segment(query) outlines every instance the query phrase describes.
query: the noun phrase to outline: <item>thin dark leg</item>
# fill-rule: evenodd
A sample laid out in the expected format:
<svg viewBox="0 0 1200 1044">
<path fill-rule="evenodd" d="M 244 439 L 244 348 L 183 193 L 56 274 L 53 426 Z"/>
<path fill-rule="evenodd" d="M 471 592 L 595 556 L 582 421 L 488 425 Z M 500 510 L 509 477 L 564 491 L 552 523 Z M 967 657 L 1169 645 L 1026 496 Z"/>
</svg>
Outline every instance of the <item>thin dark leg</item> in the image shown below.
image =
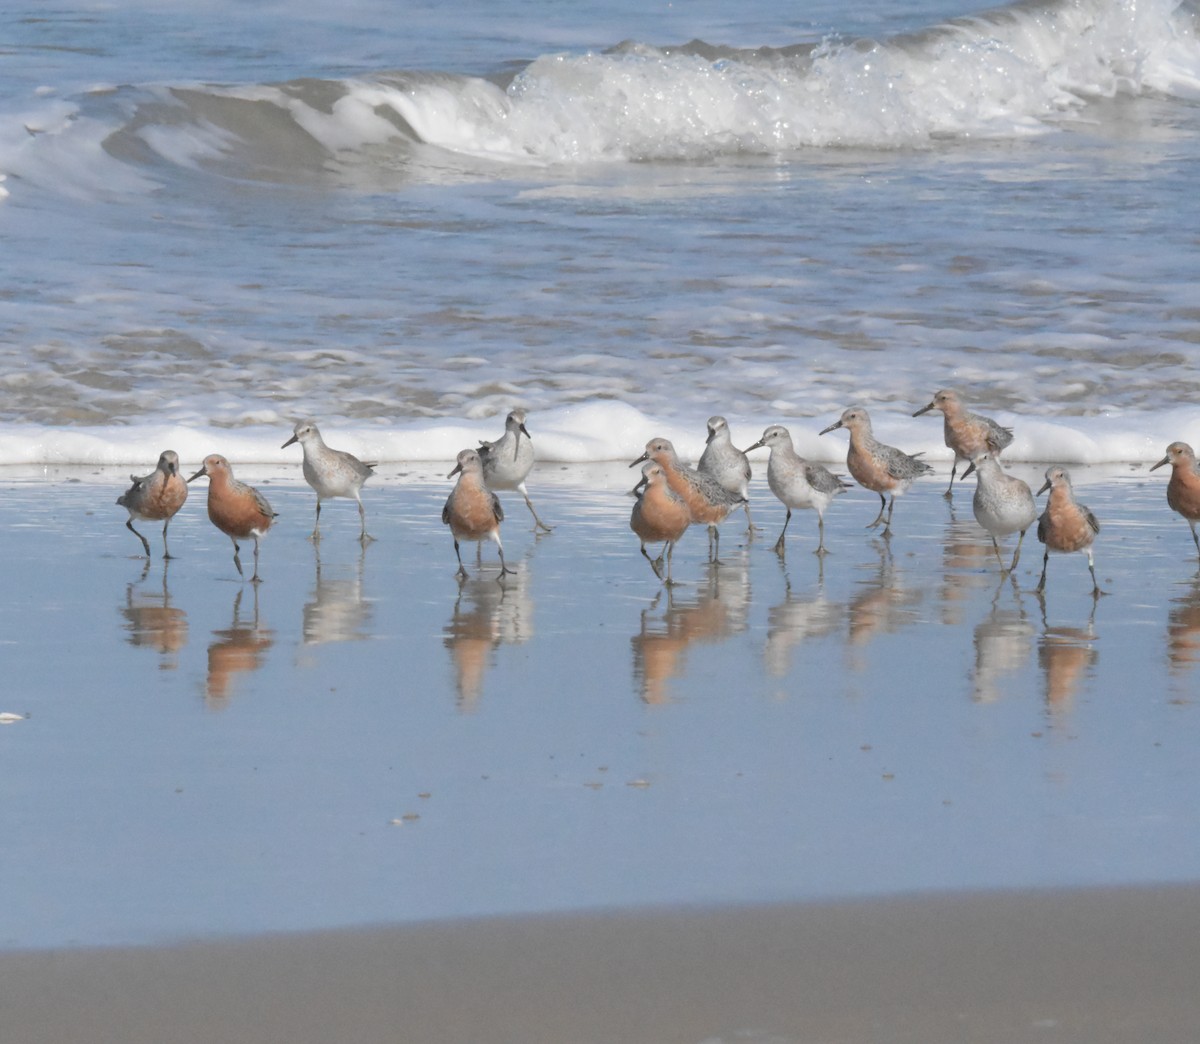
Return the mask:
<svg viewBox="0 0 1200 1044">
<path fill-rule="evenodd" d="M 151 551 L 147 540 L 140 532 L 136 530 L 132 524 L 132 517 L 126 521 L 126 527 L 136 536 L 137 536 L 144 546 L 145 552 L 147 558 L 151 557 Z"/>
<path fill-rule="evenodd" d="M 260 540 L 256 535 L 254 546 L 254 567 L 253 574 L 250 581 L 255 584 L 261 583 L 261 579 L 258 574 L 259 557 L 260 547 Z"/>
<path fill-rule="evenodd" d="M 461 557 L 459 541 L 455 537 L 454 542 L 454 546 L 459 565 L 456 575 L 463 579 L 467 579 L 468 575 L 463 565 Z"/>
<path fill-rule="evenodd" d="M 949 485 L 943 496 L 947 499 L 952 499 L 952 489 L 956 475 L 957 461 L 957 456 L 952 464 L 952 468 Z"/>
<path fill-rule="evenodd" d="M 320 541 L 319 521 L 321 510 L 321 499 L 318 497 L 316 509 L 314 529 L 310 537 L 311 540 L 316 541 Z"/>
<path fill-rule="evenodd" d="M 881 504 L 879 513 L 874 521 L 866 526 L 865 528 L 876 528 L 883 520 L 885 510 L 887 506 L 887 499 L 885 495 L 880 492 Z"/>
<path fill-rule="evenodd" d="M 1044 590 L 1046 578 L 1046 572 L 1049 556 L 1049 551 L 1044 552 L 1043 567 L 1039 583 L 1036 589 L 1036 591 L 1040 593 Z"/>
<path fill-rule="evenodd" d="M 774 547 L 774 551 L 781 555 L 785 555 L 785 542 L 786 532 L 792 516 L 790 505 L 787 509 L 784 527 Z"/>
<path fill-rule="evenodd" d="M 237 542 L 233 541 L 235 550 L 234 563 L 240 576 L 244 578 L 244 574 L 240 560 L 240 549 Z"/>
<path fill-rule="evenodd" d="M 504 575 L 509 574 L 515 575 L 516 571 L 507 567 L 504 556 L 503 548 L 498 537 L 496 541 L 498 548 L 501 565 L 501 571 L 498 577 L 498 580 L 502 580 Z"/>
<path fill-rule="evenodd" d="M 644 542 L 641 545 L 641 552 L 642 554 L 650 565 L 656 576 L 661 580 L 662 576 L 659 565 L 655 560 L 651 559 L 647 551 Z"/>
<path fill-rule="evenodd" d="M 883 530 L 883 535 L 890 535 L 890 528 L 894 506 L 895 498 L 894 494 L 888 504 L 887 517 Z"/>
<path fill-rule="evenodd" d="M 674 541 L 670 541 L 667 545 L 666 552 L 666 574 L 665 585 L 669 587 L 674 586 L 674 582 L 672 578 L 672 565 Z"/>
</svg>

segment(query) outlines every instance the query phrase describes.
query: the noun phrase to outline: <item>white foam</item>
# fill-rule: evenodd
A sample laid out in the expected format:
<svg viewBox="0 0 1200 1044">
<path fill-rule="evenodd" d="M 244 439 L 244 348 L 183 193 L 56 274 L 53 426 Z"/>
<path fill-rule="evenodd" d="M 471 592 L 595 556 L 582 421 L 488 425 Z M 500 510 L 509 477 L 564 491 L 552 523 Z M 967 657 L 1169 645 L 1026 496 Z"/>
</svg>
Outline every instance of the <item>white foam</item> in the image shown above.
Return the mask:
<svg viewBox="0 0 1200 1044">
<path fill-rule="evenodd" d="M 229 429 L 202 426 L 158 424 L 56 428 L 9 424 L 0 426 L 0 466 L 85 464 L 150 467 L 163 449 L 172 448 L 186 461 L 198 461 L 213 451 L 244 463 L 285 464 L 299 460 L 296 447 L 281 448 L 290 435 L 291 421 L 275 416 L 270 423 Z M 1010 461 L 1091 464 L 1156 461 L 1170 442 L 1181 439 L 1200 447 L 1200 419 L 1193 410 L 1182 408 L 1158 413 L 1047 420 L 998 411 L 987 411 L 999 422 L 1014 429 L 1015 439 L 1003 456 Z M 542 462 L 585 463 L 633 460 L 653 436 L 670 438 L 684 460 L 697 461 L 704 448 L 706 416 L 658 420 L 620 402 L 598 402 L 531 413 L 527 424 Z M 330 444 L 370 461 L 423 463 L 452 461 L 459 450 L 503 434 L 503 414 L 483 418 L 414 421 L 385 428 L 358 426 L 350 422 L 318 420 Z M 780 422 L 791 430 L 798 452 L 811 459 L 831 463 L 844 462 L 847 442 L 845 432 L 818 433 L 839 416 L 840 409 L 823 416 L 794 416 L 786 409 L 764 416 L 727 415 L 736 443 L 745 446 L 757 440 L 766 426 Z M 950 461 L 938 413 L 916 419 L 894 408 L 869 406 L 878 439 L 935 461 Z M 766 460 L 765 450 L 754 456 Z"/>
<path fill-rule="evenodd" d="M 1200 81 L 1200 51 L 1192 29 L 1171 0 L 1079 0 L 1073 3 L 1025 5 L 965 19 L 899 41 L 827 41 L 808 58 L 760 60 L 749 56 L 716 60 L 642 46 L 616 53 L 540 56 L 503 92 L 483 79 L 409 86 L 396 90 L 355 87 L 366 103 L 393 106 L 424 141 L 455 152 L 518 163 L 569 163 L 656 158 L 691 159 L 743 151 L 773 153 L 811 146 L 916 146 L 943 138 L 1017 137 L 1051 131 L 1093 99 L 1155 91 L 1193 96 Z"/>
</svg>

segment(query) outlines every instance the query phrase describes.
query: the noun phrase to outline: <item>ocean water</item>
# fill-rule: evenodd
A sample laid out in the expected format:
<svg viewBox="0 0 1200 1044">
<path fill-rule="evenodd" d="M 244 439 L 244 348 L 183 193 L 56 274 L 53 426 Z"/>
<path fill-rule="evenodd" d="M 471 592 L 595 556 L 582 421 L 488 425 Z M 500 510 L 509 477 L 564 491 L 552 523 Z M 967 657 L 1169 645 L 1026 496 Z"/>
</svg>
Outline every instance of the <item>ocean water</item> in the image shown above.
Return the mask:
<svg viewBox="0 0 1200 1044">
<path fill-rule="evenodd" d="M 851 402 L 868 406 L 883 437 L 945 460 L 939 422 L 910 415 L 944 385 L 1017 430 L 1011 460 L 1085 462 L 1154 460 L 1177 437 L 1200 443 L 1196 372 L 1200 348 L 1199 264 L 1200 58 L 1195 7 L 1166 0 L 1047 0 L 985 10 L 959 0 L 863 0 L 858 5 L 690 2 L 341 3 L 126 0 L 104 4 L 16 0 L 0 52 L 0 229 L 6 261 L 0 295 L 0 464 L 151 463 L 168 444 L 189 461 L 216 450 L 242 462 L 293 460 L 280 446 L 296 418 L 316 417 L 341 446 L 382 461 L 445 460 L 479 436 L 496 435 L 508 408 L 524 405 L 542 458 L 569 462 L 629 459 L 657 432 L 697 455 L 709 414 L 725 413 L 743 445 L 770 423 L 787 423 L 808 455 L 835 460 L 845 444 L 815 435 Z"/>
</svg>

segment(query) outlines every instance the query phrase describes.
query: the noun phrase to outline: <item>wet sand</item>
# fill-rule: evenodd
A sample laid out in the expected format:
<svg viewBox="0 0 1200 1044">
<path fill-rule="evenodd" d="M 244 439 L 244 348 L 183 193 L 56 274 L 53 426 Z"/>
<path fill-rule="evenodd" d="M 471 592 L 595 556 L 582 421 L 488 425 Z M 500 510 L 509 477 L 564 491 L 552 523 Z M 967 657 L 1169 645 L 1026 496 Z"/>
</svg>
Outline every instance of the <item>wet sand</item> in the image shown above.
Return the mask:
<svg viewBox="0 0 1200 1044">
<path fill-rule="evenodd" d="M 659 588 L 628 530 L 630 471 L 622 465 L 539 469 L 529 489 L 554 533 L 537 539 L 520 498 L 506 497 L 505 550 L 518 575 L 497 585 L 493 551 L 462 586 L 439 512 L 449 484 L 436 469 L 385 468 L 364 492 L 374 544 L 360 548 L 353 503 L 326 505 L 319 548 L 308 542 L 315 502 L 294 469 L 239 469 L 269 495 L 281 519 L 263 546 L 261 588 L 237 581 L 230 545 L 205 519 L 201 487 L 171 529 L 172 562 L 144 561 L 115 501 L 127 470 L 14 471 L 1 477 L 0 523 L 9 535 L 10 596 L 0 607 L 0 715 L 0 832 L 1 968 L 14 1040 L 831 1041 L 1191 1040 L 1195 1012 L 1200 722 L 1193 697 L 1200 656 L 1200 576 L 1187 526 L 1165 508 L 1165 479 L 1133 467 L 1075 470 L 1080 494 L 1102 519 L 1096 570 L 1109 595 L 1095 602 L 1083 556 L 1052 558 L 1046 598 L 1034 597 L 1042 550 L 1030 534 L 1015 582 L 998 579 L 990 544 L 972 520 L 968 487 L 947 505 L 939 475 L 898 502 L 891 542 L 864 531 L 879 501 L 856 490 L 829 509 L 825 562 L 814 557 L 815 517 L 796 512 L 784 562 L 770 550 L 783 514 L 756 477 L 753 540 L 739 517 L 724 530 L 721 567 L 706 565 L 704 532 L 687 533 L 675 557 L 676 591 Z M 158 555 L 159 527 L 143 527 Z"/>
<path fill-rule="evenodd" d="M 130 1044 L 247 1044 L 400 1041 L 508 1044 L 765 1044 L 868 1043 L 955 1044 L 1185 1042 L 1194 1040 L 1200 1017 L 1195 971 L 1200 939 L 1200 888 L 973 895 L 836 904 L 491 920 L 191 944 L 168 948 L 95 950 L 0 955 L 0 976 L 5 984 L 5 1039 L 13 1044 L 78 1041 Z"/>
</svg>

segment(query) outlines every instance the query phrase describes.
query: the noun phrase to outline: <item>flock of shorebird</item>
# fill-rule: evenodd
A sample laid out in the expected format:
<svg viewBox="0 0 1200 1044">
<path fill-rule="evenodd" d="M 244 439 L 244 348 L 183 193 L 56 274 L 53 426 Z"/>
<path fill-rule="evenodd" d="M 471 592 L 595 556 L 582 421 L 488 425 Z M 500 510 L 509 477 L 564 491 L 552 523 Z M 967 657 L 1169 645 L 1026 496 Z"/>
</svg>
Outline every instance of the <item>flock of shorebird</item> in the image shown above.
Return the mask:
<svg viewBox="0 0 1200 1044">
<path fill-rule="evenodd" d="M 719 524 L 741 506 L 750 526 L 748 452 L 768 447 L 767 483 L 786 509 L 785 523 L 773 550 L 783 556 L 793 509 L 814 509 L 818 518 L 818 554 L 825 554 L 824 514 L 830 503 L 852 486 L 824 467 L 800 457 L 785 426 L 772 425 L 745 451 L 735 448 L 725 417 L 709 418 L 707 445 L 695 469 L 682 464 L 670 440 L 654 437 L 630 467 L 643 465 L 629 522 L 655 575 L 666 585 L 674 584 L 671 569 L 674 546 L 693 523 L 708 526 L 710 559 L 719 554 Z M 967 465 L 961 476 L 978 475 L 972 506 L 977 523 L 990 535 L 1002 576 L 1016 570 L 1025 532 L 1037 520 L 1037 538 L 1046 546 L 1037 591 L 1044 591 L 1050 552 L 1086 553 L 1095 597 L 1103 594 L 1096 579 L 1092 546 L 1101 526 L 1092 512 L 1075 499 L 1067 469 L 1051 465 L 1037 494 L 1049 491 L 1046 507 L 1039 517 L 1029 484 L 1005 472 L 997 458 L 1013 438 L 1012 430 L 967 409 L 956 391 L 942 390 L 912 416 L 938 411 L 943 414 L 945 443 L 955 454 L 946 498 L 950 498 L 960 462 Z M 163 451 L 155 471 L 143 477 L 132 476 L 132 486 L 116 501 L 130 513 L 126 524 L 151 555 L 149 542 L 133 525 L 134 521 L 163 521 L 164 558 L 170 558 L 166 527 L 188 498 L 188 483 L 204 475 L 209 479 L 207 508 L 210 520 L 233 541 L 235 567 L 243 577 L 239 541 L 254 540 L 253 582 L 258 582 L 259 544 L 277 516 L 260 491 L 234 478 L 229 462 L 219 454 L 208 455 L 197 472 L 184 480 L 176 452 Z M 505 516 L 495 490 L 520 491 L 539 531 L 551 531 L 537 514 L 524 483 L 535 461 L 524 409 L 508 413 L 501 438 L 460 452 L 449 477 L 458 477 L 441 513 L 452 534 L 460 577 L 466 578 L 459 542 L 492 540 L 500 551 L 500 580 L 509 573 L 498 529 Z M 847 470 L 860 485 L 880 495 L 880 511 L 868 526 L 889 535 L 896 498 L 933 469 L 918 457 L 877 441 L 866 409 L 852 406 L 819 434 L 845 428 L 849 435 Z M 337 497 L 354 498 L 360 515 L 360 541 L 370 541 L 360 490 L 374 466 L 326 445 L 315 423 L 302 420 L 282 447 L 301 444 L 303 477 L 318 495 L 312 540 L 319 540 L 322 501 Z M 1191 446 L 1175 441 L 1150 471 L 1171 463 L 1167 504 L 1187 520 L 1200 556 L 1200 472 Z M 1019 532 L 1011 564 L 1005 565 L 998 540 Z M 658 558 L 650 558 L 647 544 L 662 544 Z"/>
</svg>

